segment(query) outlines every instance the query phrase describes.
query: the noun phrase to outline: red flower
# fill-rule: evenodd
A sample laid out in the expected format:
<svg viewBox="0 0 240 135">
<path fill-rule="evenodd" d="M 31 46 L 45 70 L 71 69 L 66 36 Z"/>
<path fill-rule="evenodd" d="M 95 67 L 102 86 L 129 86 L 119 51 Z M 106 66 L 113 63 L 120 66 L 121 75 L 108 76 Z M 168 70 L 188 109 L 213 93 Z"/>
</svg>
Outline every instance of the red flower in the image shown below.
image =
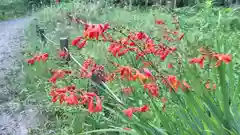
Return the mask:
<svg viewBox="0 0 240 135">
<path fill-rule="evenodd" d="M 59 51 L 59 56 L 61 57 L 65 57 L 69 54 L 65 51 Z"/>
<path fill-rule="evenodd" d="M 107 74 L 106 79 L 106 81 L 110 81 L 110 82 L 114 80 L 116 75 L 113 73 L 109 73 L 111 74 Z"/>
<path fill-rule="evenodd" d="M 145 74 L 142 73 L 138 70 L 134 70 L 136 71 L 135 76 L 134 74 L 132 80 L 138 80 L 142 83 L 143 83 L 148 79 L 150 79 L 150 77 L 149 77 Z"/>
<path fill-rule="evenodd" d="M 151 72 L 148 68 L 143 68 L 143 71 L 148 78 L 152 78 L 153 76 Z"/>
<path fill-rule="evenodd" d="M 183 81 L 183 85 L 182 89 L 183 93 L 186 89 L 189 90 L 191 88 L 189 84 L 187 82 Z"/>
<path fill-rule="evenodd" d="M 144 105 L 144 106 L 137 108 L 135 109 L 139 112 L 147 112 L 149 109 L 148 105 Z"/>
<path fill-rule="evenodd" d="M 130 94 L 135 90 L 131 87 L 125 87 L 127 88 L 123 88 L 122 91 L 125 95 L 129 95 Z"/>
<path fill-rule="evenodd" d="M 43 54 L 35 56 L 32 58 L 27 60 L 28 64 L 30 64 L 32 65 L 36 62 L 34 61 L 40 62 L 41 61 L 46 62 L 48 58 L 49 55 L 47 53 L 43 53 Z"/>
<path fill-rule="evenodd" d="M 170 62 L 167 67 L 169 68 L 173 68 L 173 66 Z"/>
<path fill-rule="evenodd" d="M 111 54 L 115 57 L 119 57 L 124 55 L 132 49 L 128 48 L 127 48 L 122 45 L 122 44 L 126 44 L 127 46 L 128 42 L 126 41 L 120 41 L 124 43 L 117 43 L 115 42 L 111 43 L 108 49 L 108 52 L 113 53 Z"/>
<path fill-rule="evenodd" d="M 99 97 L 95 94 L 97 93 L 89 92 L 85 94 L 84 93 L 85 98 L 87 97 L 87 101 L 86 99 L 84 99 L 82 100 L 86 100 L 88 103 L 88 111 L 91 113 L 97 112 L 101 112 L 102 110 L 102 102 L 100 98 L 101 97 Z M 96 100 L 96 104 L 94 108 L 94 105 L 94 96 Z"/>
<path fill-rule="evenodd" d="M 162 20 L 158 19 L 159 20 L 155 20 L 155 24 L 161 25 L 166 23 Z"/>
<path fill-rule="evenodd" d="M 226 54 L 213 54 L 213 56 L 217 59 L 216 66 L 216 67 L 220 66 L 223 61 L 226 65 L 227 64 L 230 63 L 232 59 L 230 55 Z"/>
<path fill-rule="evenodd" d="M 72 41 L 72 45 L 75 46 L 79 43 L 82 38 L 83 37 L 78 37 Z"/>
<path fill-rule="evenodd" d="M 83 78 L 90 78 L 95 71 L 99 70 L 103 71 L 104 70 L 104 66 L 100 65 L 97 65 L 93 59 L 89 58 L 90 59 L 85 60 L 83 63 L 82 67 L 80 71 L 80 76 Z"/>
<path fill-rule="evenodd" d="M 65 101 L 67 104 L 72 105 L 78 105 L 78 99 L 77 95 L 73 92 L 70 92 L 70 96 L 66 96 Z"/>
<path fill-rule="evenodd" d="M 215 83 L 210 83 L 210 81 L 207 81 L 205 84 L 205 88 L 208 89 L 210 89 L 215 90 L 216 88 L 216 84 Z M 212 84 L 212 86 L 210 85 Z"/>
<path fill-rule="evenodd" d="M 52 71 L 51 70 L 52 76 L 49 80 L 49 82 L 54 83 L 56 83 L 57 79 L 61 79 L 62 78 L 66 75 L 64 74 L 71 74 L 71 71 L 67 70 L 54 70 L 56 71 Z"/>
<path fill-rule="evenodd" d="M 32 58 L 28 60 L 27 59 L 28 64 L 33 65 L 35 62 L 36 61 Z"/>
<path fill-rule="evenodd" d="M 134 108 L 129 108 L 125 110 L 123 110 L 123 113 L 130 119 L 132 119 L 132 116 L 134 112 Z"/>
<path fill-rule="evenodd" d="M 127 109 L 123 110 L 123 112 L 129 119 L 133 119 L 132 118 L 133 113 L 138 112 L 145 112 L 149 111 L 149 109 L 148 105 L 144 105 L 141 107 L 131 107 Z"/>
<path fill-rule="evenodd" d="M 88 111 L 91 113 L 97 112 L 101 112 L 103 108 L 102 107 L 102 102 L 100 98 L 100 97 L 97 96 L 96 93 L 91 92 L 83 93 L 81 90 L 82 96 L 77 96 L 77 92 L 80 92 L 78 91 L 77 91 L 75 86 L 67 86 L 63 88 L 54 88 L 50 91 L 50 95 L 52 98 L 52 102 L 56 102 L 59 98 L 60 105 L 61 104 L 64 102 L 68 104 L 69 105 L 88 104 Z M 96 103 L 93 102 L 96 101 Z"/>
<path fill-rule="evenodd" d="M 88 40 L 84 40 L 79 44 L 77 44 L 77 47 L 80 49 L 84 47 L 86 45 L 87 41 Z"/>
<path fill-rule="evenodd" d="M 147 83 L 149 84 L 144 84 L 144 89 L 147 89 L 150 94 L 151 95 L 155 97 L 158 97 L 159 95 L 159 89 L 156 83 Z"/>
<path fill-rule="evenodd" d="M 56 102 L 59 99 L 60 104 L 64 103 L 62 102 L 67 102 L 69 104 L 75 104 L 77 103 L 76 98 L 78 98 L 74 95 L 73 91 L 77 88 L 74 86 L 67 86 L 63 88 L 52 88 L 51 92 L 50 90 L 50 95 L 52 98 L 52 102 Z M 70 97 L 67 97 L 66 94 L 68 92 L 70 92 Z"/>
<path fill-rule="evenodd" d="M 122 129 L 126 130 L 131 130 L 131 128 L 130 128 L 125 127 L 125 128 Z"/>
<path fill-rule="evenodd" d="M 116 72 L 119 72 L 120 74 L 121 79 L 125 79 L 125 78 L 129 80 L 133 80 L 132 68 L 127 66 L 121 66 L 121 68 L 120 66 Z"/>
<path fill-rule="evenodd" d="M 110 25 L 108 24 L 87 24 L 86 26 L 85 24 L 85 29 L 83 33 L 83 36 L 87 38 L 94 39 L 98 40 L 99 38 L 99 36 L 101 36 L 106 40 L 104 33 L 105 32 L 110 28 Z"/>
<path fill-rule="evenodd" d="M 164 84 L 168 87 L 169 87 L 171 93 L 173 88 L 176 93 L 178 89 L 181 85 L 180 81 L 178 81 L 176 76 L 170 75 L 167 77 L 168 78 L 163 80 L 163 84 Z"/>
<path fill-rule="evenodd" d="M 148 38 L 147 34 L 143 32 L 135 32 L 134 36 L 132 37 L 133 39 L 134 41 L 134 39 L 141 40 Z"/>
<path fill-rule="evenodd" d="M 190 64 L 194 64 L 198 63 L 202 69 L 204 67 L 204 63 L 205 57 L 203 56 L 199 58 L 192 58 L 189 62 Z"/>
<path fill-rule="evenodd" d="M 174 52 L 175 50 L 176 52 L 176 48 L 172 47 L 171 48 L 169 47 L 167 47 L 161 44 L 159 45 L 158 46 L 158 47 L 154 53 L 154 55 L 159 56 L 160 56 L 161 61 L 162 60 L 165 60 L 166 58 L 169 54 Z"/>
</svg>

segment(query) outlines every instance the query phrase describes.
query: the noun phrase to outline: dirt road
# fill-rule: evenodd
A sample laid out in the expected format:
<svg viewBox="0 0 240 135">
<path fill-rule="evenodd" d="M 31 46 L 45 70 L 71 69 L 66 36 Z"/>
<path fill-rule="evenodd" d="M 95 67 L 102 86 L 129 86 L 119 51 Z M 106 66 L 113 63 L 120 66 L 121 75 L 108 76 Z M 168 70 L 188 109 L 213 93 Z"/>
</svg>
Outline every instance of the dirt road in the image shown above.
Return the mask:
<svg viewBox="0 0 240 135">
<path fill-rule="evenodd" d="M 21 91 L 20 83 L 21 81 L 22 62 L 20 49 L 24 46 L 24 29 L 27 27 L 31 20 L 30 18 L 23 18 L 19 19 L 13 20 L 8 21 L 0 22 L 0 135 L 28 135 L 28 128 L 32 126 L 37 126 L 37 116 L 38 112 L 36 109 L 27 107 L 29 108 L 27 110 L 25 106 L 22 106 L 18 99 L 19 92 Z"/>
</svg>

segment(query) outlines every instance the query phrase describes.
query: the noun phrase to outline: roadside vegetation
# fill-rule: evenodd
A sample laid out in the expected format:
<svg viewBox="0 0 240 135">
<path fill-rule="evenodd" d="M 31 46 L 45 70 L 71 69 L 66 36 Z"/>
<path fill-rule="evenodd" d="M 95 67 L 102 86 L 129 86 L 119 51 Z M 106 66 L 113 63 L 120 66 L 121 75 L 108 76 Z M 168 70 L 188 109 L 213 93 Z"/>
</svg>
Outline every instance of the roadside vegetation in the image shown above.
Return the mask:
<svg viewBox="0 0 240 135">
<path fill-rule="evenodd" d="M 238 135 L 240 131 L 240 116 L 239 103 L 240 81 L 239 70 L 240 22 L 239 18 L 240 14 L 238 8 L 215 6 L 213 1 L 201 1 L 179 8 L 156 5 L 125 3 L 126 4 L 102 1 L 98 2 L 75 1 L 59 2 L 45 8 L 33 15 L 37 18 L 30 25 L 26 34 L 28 38 L 28 43 L 24 49 L 24 54 L 26 61 L 24 66 L 25 82 L 21 98 L 22 102 L 32 102 L 49 118 L 38 128 L 29 130 L 31 134 L 45 134 L 52 133 L 62 135 L 88 134 L 95 135 L 123 135 L 127 134 L 144 135 L 178 134 L 183 135 L 201 134 L 210 135 Z M 68 36 L 69 48 L 60 49 L 60 39 Z M 43 38 L 38 32 L 38 27 L 44 29 Z"/>
</svg>

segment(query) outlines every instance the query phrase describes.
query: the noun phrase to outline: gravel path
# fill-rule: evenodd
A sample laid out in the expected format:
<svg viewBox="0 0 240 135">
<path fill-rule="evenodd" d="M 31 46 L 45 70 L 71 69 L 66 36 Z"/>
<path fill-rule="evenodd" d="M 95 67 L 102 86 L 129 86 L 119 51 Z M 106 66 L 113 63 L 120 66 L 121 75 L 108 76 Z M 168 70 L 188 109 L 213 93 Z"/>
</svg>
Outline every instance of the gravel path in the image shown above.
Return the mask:
<svg viewBox="0 0 240 135">
<path fill-rule="evenodd" d="M 2 22 L 0 22 L 0 135 L 28 135 L 28 129 L 32 126 L 37 126 L 37 118 L 38 112 L 36 109 L 23 107 L 17 100 L 18 98 L 17 94 L 21 91 L 20 88 L 19 78 L 21 77 L 21 69 L 22 71 L 21 62 L 21 55 L 20 50 L 22 46 L 23 48 L 24 42 L 24 29 L 30 22 L 31 18 L 23 18 L 19 19 Z"/>
</svg>

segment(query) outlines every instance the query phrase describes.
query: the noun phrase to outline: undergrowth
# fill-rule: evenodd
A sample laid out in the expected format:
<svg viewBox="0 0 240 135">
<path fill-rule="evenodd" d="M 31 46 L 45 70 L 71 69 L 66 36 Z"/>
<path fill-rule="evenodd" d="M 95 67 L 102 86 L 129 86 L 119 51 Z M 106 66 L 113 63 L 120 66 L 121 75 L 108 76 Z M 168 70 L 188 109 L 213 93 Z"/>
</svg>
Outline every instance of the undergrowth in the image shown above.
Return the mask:
<svg viewBox="0 0 240 135">
<path fill-rule="evenodd" d="M 66 4 L 63 3 L 55 7 L 48 7 L 37 14 L 37 20 L 33 21 L 28 30 L 28 44 L 24 54 L 29 60 L 25 65 L 26 81 L 24 93 L 26 102 L 34 101 L 49 119 L 44 126 L 31 132 L 42 134 L 47 134 L 48 131 L 52 131 L 56 134 L 89 134 L 94 135 L 109 134 L 113 135 L 136 134 L 145 135 L 176 134 L 222 134 L 240 134 L 239 93 L 240 88 L 239 77 L 239 44 L 240 37 L 238 13 L 234 9 L 214 8 L 208 5 L 199 6 L 194 8 L 189 7 L 178 9 L 173 12 L 167 11 L 161 8 L 138 9 L 128 10 L 111 6 L 102 9 L 101 5 L 75 2 Z M 86 26 L 76 22 L 76 18 L 88 24 L 103 24 L 113 41 L 109 38 L 104 42 L 104 38 L 96 39 L 96 35 L 82 35 L 84 28 L 88 32 Z M 92 83 L 94 72 L 85 72 L 83 67 L 88 61 L 104 66 L 104 75 L 105 80 L 93 88 Z M 61 52 L 59 42 L 60 37 L 69 37 L 69 50 L 72 59 L 67 63 L 61 58 L 69 55 L 65 52 Z M 54 90 L 62 88 L 70 90 L 70 96 L 76 100 L 61 97 L 63 104 L 56 103 L 57 97 L 53 96 Z M 131 43 L 133 39 L 127 39 L 130 33 L 141 32 L 149 36 L 147 39 L 152 39 L 154 43 L 150 41 L 135 41 Z M 79 100 L 87 96 L 88 102 L 95 98 L 98 102 L 95 110 L 90 103 L 81 106 L 76 99 L 75 90 L 80 90 Z M 36 25 L 44 28 L 47 39 L 47 45 L 41 42 L 36 33 Z M 158 45 L 165 48 L 158 53 L 152 53 L 151 46 Z M 126 45 L 121 50 L 114 48 L 112 44 L 116 41 Z M 58 72 L 64 73 L 59 77 L 55 77 Z M 130 44 L 131 49 L 123 49 Z M 140 52 L 148 49 L 148 54 Z M 40 62 L 35 62 L 36 59 L 44 59 Z M 79 36 L 83 36 L 79 43 Z M 109 29 L 105 23 L 110 24 Z M 86 45 L 82 42 L 85 38 Z M 167 49 L 169 54 L 165 55 Z"/>
</svg>

